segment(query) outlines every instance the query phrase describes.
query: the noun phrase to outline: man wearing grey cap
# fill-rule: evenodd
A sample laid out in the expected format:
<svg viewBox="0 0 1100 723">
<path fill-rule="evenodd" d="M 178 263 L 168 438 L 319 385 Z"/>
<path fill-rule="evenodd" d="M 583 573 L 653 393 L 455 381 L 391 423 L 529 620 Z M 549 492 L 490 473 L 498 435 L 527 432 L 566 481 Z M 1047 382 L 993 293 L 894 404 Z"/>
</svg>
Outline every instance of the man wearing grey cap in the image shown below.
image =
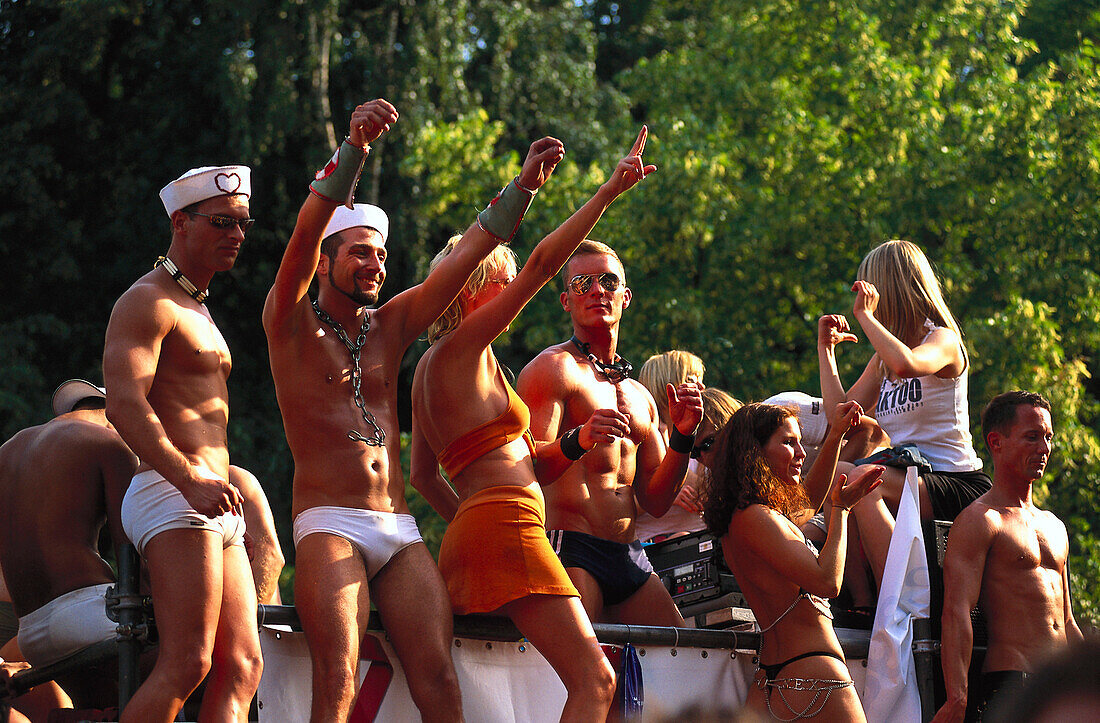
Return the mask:
<svg viewBox="0 0 1100 723">
<path fill-rule="evenodd" d="M 121 500 L 136 466 L 137 460 L 107 420 L 104 411 L 104 391 L 89 382 L 74 379 L 61 384 L 53 395 L 54 419 L 16 434 L 0 448 L 0 564 L 9 587 L 14 610 L 20 619 L 19 646 L 27 661 L 34 666 L 47 665 L 102 640 L 114 639 L 116 625 L 106 615 L 105 592 L 116 579 L 109 565 L 100 557 L 97 547 L 98 533 L 106 521 L 115 546 L 128 542 L 120 524 Z M 117 703 L 117 674 L 100 668 L 67 674 L 58 680 L 78 706 L 102 708 Z"/>
<path fill-rule="evenodd" d="M 547 138 L 534 143 L 521 172 L 466 231 L 455 250 L 420 283 L 373 310 L 386 274 L 388 219 L 379 207 L 350 203 L 368 147 L 398 120 L 397 110 L 381 98 L 359 106 L 352 115 L 348 138 L 312 184 L 265 305 L 263 317 L 278 400 L 295 465 L 293 505 L 296 558 L 295 602 L 310 648 L 313 670 L 312 720 L 346 720 L 356 696 L 359 650 L 370 602 L 375 603 L 404 670 L 412 697 L 425 721 L 461 719 L 460 692 L 451 657 L 452 612 L 443 582 L 405 501 L 397 413 L 397 379 L 404 352 L 456 298 L 476 266 L 501 242 L 510 239 L 534 195 L 565 151 L 559 141 Z M 306 291 L 316 275 L 319 296 L 312 302 Z M 428 498 L 438 508 L 447 508 L 448 500 Z M 452 511 L 458 499 L 448 487 Z"/>
<path fill-rule="evenodd" d="M 229 482 L 229 454 L 227 449 L 229 350 L 207 307 L 208 285 L 215 273 L 231 269 L 253 220 L 249 217 L 250 169 L 240 165 L 195 168 L 164 187 L 160 195 L 170 219 L 171 241 L 166 253 L 118 299 L 106 332 L 104 363 L 108 417 L 141 462 L 123 501 L 122 520 L 127 534 L 145 559 L 149 572 L 160 640 L 156 666 L 123 712 L 122 721 L 171 721 L 205 676 L 207 681 L 200 718 L 245 719 L 261 675 L 262 661 L 255 618 L 256 594 L 245 548 L 241 493 Z"/>
</svg>

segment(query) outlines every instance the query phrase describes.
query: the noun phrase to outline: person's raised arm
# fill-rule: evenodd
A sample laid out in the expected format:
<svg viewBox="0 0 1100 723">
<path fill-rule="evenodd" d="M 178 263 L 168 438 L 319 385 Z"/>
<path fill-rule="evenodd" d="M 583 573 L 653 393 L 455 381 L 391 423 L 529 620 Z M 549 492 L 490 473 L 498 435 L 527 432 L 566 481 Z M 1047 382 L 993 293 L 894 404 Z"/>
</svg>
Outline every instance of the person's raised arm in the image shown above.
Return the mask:
<svg viewBox="0 0 1100 723">
<path fill-rule="evenodd" d="M 820 381 L 823 403 L 826 409 L 834 409 L 837 405 L 847 401 L 856 401 L 862 407 L 869 410 L 873 409 L 879 389 L 881 378 L 878 374 L 877 358 L 873 357 L 856 383 L 846 392 L 840 379 L 835 356 L 835 347 L 842 342 L 858 342 L 857 337 L 851 333 L 847 319 L 841 315 L 823 315 L 818 322 L 818 348 Z"/>
<path fill-rule="evenodd" d="M 937 329 L 916 347 L 911 348 L 885 328 L 875 316 L 880 293 L 872 283 L 857 280 L 851 289 L 856 292 L 853 313 L 881 361 L 898 377 L 909 378 L 937 374 L 949 367 L 961 374 L 964 362 L 959 338 L 954 331 L 944 328 Z"/>
<path fill-rule="evenodd" d="M 655 170 L 656 166 L 643 164 L 642 157 L 648 134 L 647 128 L 643 125 L 630 152 L 618 164 L 611 176 L 582 207 L 538 243 L 514 280 L 497 296 L 466 318 L 460 331 L 463 345 L 471 349 L 481 349 L 488 345 L 508 327 L 524 307 L 545 284 L 558 273 L 569 257 L 586 237 L 612 202 Z"/>
<path fill-rule="evenodd" d="M 459 498 L 455 491 L 442 476 L 436 454 L 425 437 L 417 415 L 414 410 L 412 425 L 410 448 L 410 483 L 425 499 L 436 512 L 448 522 L 453 520 L 459 505 Z"/>
<path fill-rule="evenodd" d="M 264 325 L 269 334 L 289 330 L 294 311 L 306 296 L 318 264 L 323 232 L 337 206 L 349 200 L 357 182 L 362 163 L 369 151 L 369 144 L 385 133 L 398 118 L 397 110 L 385 100 L 377 99 L 356 107 L 351 117 L 348 137 L 310 187 L 310 191 L 298 214 L 296 225 L 286 248 L 274 283 L 268 295 L 263 314 Z"/>
<path fill-rule="evenodd" d="M 148 401 L 159 360 L 163 340 L 175 324 L 174 304 L 151 291 L 151 287 L 140 284 L 125 293 L 115 305 L 107 328 L 103 364 L 105 386 L 107 390 L 106 415 L 133 452 L 179 490 L 196 511 L 211 517 L 230 511 L 241 502 L 240 493 L 227 481 L 203 476 L 170 440 L 157 414 Z"/>
<path fill-rule="evenodd" d="M 958 723 L 964 720 L 968 696 L 968 672 L 972 655 L 973 631 L 970 612 L 978 603 L 986 560 L 994 533 L 990 518 L 992 514 L 978 503 L 960 513 L 949 533 L 943 567 L 944 600 L 941 621 L 941 659 L 947 698 L 933 719 L 934 723 Z"/>
<path fill-rule="evenodd" d="M 640 505 L 646 512 L 655 517 L 662 517 L 671 506 L 685 480 L 689 456 L 695 440 L 695 433 L 703 416 L 702 386 L 699 382 L 685 382 L 674 388 L 671 384 L 666 385 L 670 421 L 669 432 L 670 440 L 667 448 L 657 426 L 656 409 L 654 404 L 654 417 L 651 432 L 639 447 L 637 468 L 634 483 L 634 491 Z"/>
<path fill-rule="evenodd" d="M 406 347 L 418 338 L 443 312 L 459 294 L 477 265 L 500 243 L 510 242 L 535 194 L 545 184 L 564 155 L 564 145 L 556 138 L 546 137 L 532 143 L 520 174 L 503 189 L 477 217 L 453 249 L 422 283 L 399 294 L 384 305 L 378 312 L 393 315 L 402 321 L 401 343 Z"/>
<path fill-rule="evenodd" d="M 813 465 L 803 479 L 803 486 L 810 501 L 810 507 L 803 514 L 794 516 L 794 522 L 799 526 L 815 515 L 827 498 L 835 475 L 841 441 L 859 420 L 862 410 L 856 402 L 846 402 L 828 408 L 829 422 L 828 431 Z"/>
</svg>

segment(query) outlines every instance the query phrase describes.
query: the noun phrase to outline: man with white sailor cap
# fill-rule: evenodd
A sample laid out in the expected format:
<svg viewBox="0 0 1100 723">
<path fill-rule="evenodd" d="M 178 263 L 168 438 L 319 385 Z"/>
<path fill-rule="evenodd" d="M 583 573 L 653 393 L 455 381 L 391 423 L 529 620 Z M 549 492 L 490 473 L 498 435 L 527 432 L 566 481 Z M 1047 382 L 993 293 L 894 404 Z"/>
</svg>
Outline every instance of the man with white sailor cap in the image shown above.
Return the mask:
<svg viewBox="0 0 1100 723">
<path fill-rule="evenodd" d="M 396 122 L 399 114 L 389 102 L 379 99 L 358 106 L 351 117 L 349 136 L 311 185 L 264 309 L 263 318 L 276 392 L 295 465 L 293 509 L 296 556 L 295 603 L 308 641 L 313 663 L 312 720 L 346 720 L 355 699 L 368 599 L 376 605 L 405 673 L 410 692 L 425 721 L 461 719 L 460 692 L 451 656 L 452 613 L 444 583 L 408 509 L 400 458 L 397 400 L 398 376 L 405 351 L 454 300 L 479 262 L 515 232 L 536 190 L 547 178 L 543 166 L 563 152 L 560 142 L 546 138 L 534 143 L 519 177 L 503 189 L 464 234 L 454 251 L 420 283 L 372 310 L 385 278 L 389 224 L 386 214 L 376 206 L 351 202 L 369 146 Z M 421 491 L 437 510 L 455 512 L 458 497 L 437 473 L 438 488 Z M 306 293 L 315 275 L 319 291 L 315 302 Z"/>
<path fill-rule="evenodd" d="M 168 250 L 116 302 L 107 330 L 103 364 L 107 393 L 107 416 L 141 461 L 122 505 L 122 522 L 127 534 L 146 561 L 150 574 L 160 642 L 156 667 L 123 712 L 122 721 L 172 720 L 192 691 L 207 677 L 201 718 L 244 719 L 260 680 L 262 661 L 255 621 L 256 595 L 243 538 L 245 532 L 239 491 L 229 481 L 229 456 L 227 445 L 229 350 L 205 304 L 213 274 L 231 269 L 253 219 L 249 218 L 250 168 L 240 165 L 194 168 L 162 188 L 160 196 L 170 220 L 171 240 Z"/>
<path fill-rule="evenodd" d="M 116 580 L 110 566 L 100 557 L 96 542 L 105 522 L 115 546 L 128 543 L 119 520 L 122 497 L 138 461 L 104 416 L 104 389 L 84 380 L 72 379 L 60 384 L 52 398 L 55 419 L 20 431 L 0 448 L 0 565 L 9 585 L 10 607 L 18 619 L 18 645 L 25 659 L 35 667 L 49 665 L 96 643 L 116 638 L 116 623 L 107 618 L 105 593 Z M 117 704 L 117 668 L 101 665 L 60 674 L 58 682 L 79 708 L 104 708 Z"/>
</svg>

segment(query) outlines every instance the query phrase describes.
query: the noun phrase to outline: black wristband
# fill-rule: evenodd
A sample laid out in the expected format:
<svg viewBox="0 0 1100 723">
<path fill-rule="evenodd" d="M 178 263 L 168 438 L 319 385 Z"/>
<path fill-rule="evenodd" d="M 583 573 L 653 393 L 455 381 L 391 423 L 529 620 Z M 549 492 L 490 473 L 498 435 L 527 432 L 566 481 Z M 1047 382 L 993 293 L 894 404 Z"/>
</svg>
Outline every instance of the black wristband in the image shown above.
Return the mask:
<svg viewBox="0 0 1100 723">
<path fill-rule="evenodd" d="M 687 435 L 681 433 L 675 425 L 672 425 L 670 430 L 669 447 L 673 451 L 684 454 L 690 454 L 694 445 L 695 438 L 695 434 Z"/>
<path fill-rule="evenodd" d="M 578 426 L 566 432 L 560 439 L 560 448 L 564 456 L 568 459 L 575 461 L 579 460 L 587 451 L 580 445 L 579 441 L 580 427 Z"/>
</svg>

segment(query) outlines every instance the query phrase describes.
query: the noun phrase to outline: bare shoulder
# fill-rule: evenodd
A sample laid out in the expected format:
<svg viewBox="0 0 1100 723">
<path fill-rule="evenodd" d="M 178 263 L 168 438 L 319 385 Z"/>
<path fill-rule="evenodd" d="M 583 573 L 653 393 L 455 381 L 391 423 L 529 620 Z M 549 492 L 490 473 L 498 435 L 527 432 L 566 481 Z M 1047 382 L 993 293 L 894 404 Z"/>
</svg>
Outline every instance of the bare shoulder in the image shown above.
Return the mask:
<svg viewBox="0 0 1100 723">
<path fill-rule="evenodd" d="M 527 392 L 541 390 L 545 393 L 551 390 L 563 390 L 568 386 L 576 368 L 575 358 L 559 344 L 547 348 L 534 357 L 521 371 L 517 379 L 517 390 L 522 396 Z"/>
<path fill-rule="evenodd" d="M 120 324 L 130 327 L 136 325 L 142 328 L 171 326 L 179 314 L 179 306 L 153 276 L 152 271 L 139 279 L 117 299 L 111 315 L 111 321 L 108 327 L 108 335 L 114 326 L 116 331 Z"/>
<path fill-rule="evenodd" d="M 985 503 L 982 496 L 968 506 L 955 518 L 949 533 L 949 549 L 963 547 L 971 550 L 977 547 L 987 547 L 1003 526 L 1004 522 L 1003 516 L 1000 510 Z"/>
<path fill-rule="evenodd" d="M 751 504 L 744 508 L 733 512 L 727 533 L 732 539 L 751 543 L 760 540 L 761 533 L 781 530 L 783 526 L 782 522 L 784 518 L 777 512 L 769 507 L 759 504 Z"/>
<path fill-rule="evenodd" d="M 1039 524 L 1041 524 L 1048 533 L 1053 532 L 1060 535 L 1063 538 L 1068 539 L 1068 533 L 1064 522 L 1051 511 L 1036 508 L 1036 517 Z"/>
</svg>

